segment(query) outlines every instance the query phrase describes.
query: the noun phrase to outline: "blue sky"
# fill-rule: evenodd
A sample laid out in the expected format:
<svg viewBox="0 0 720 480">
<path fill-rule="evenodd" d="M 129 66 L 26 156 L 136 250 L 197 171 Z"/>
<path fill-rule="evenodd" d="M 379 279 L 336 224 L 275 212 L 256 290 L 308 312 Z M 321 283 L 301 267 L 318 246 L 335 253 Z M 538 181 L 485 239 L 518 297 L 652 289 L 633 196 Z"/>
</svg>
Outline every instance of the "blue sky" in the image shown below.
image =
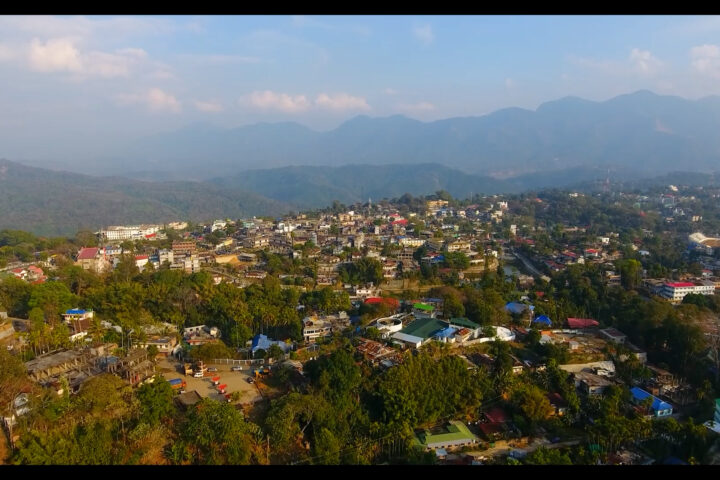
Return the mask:
<svg viewBox="0 0 720 480">
<path fill-rule="evenodd" d="M 666 16 L 332 16 L 26 17 L 0 16 L 0 156 L 15 159 L 87 156 L 142 136 L 204 122 L 230 127 L 259 122 L 294 121 L 323 131 L 357 115 L 383 116 L 400 114 L 426 121 L 456 116 L 482 115 L 504 107 L 536 108 L 540 103 L 571 95 L 599 101 L 641 89 L 693 99 L 720 93 L 720 17 Z"/>
</svg>

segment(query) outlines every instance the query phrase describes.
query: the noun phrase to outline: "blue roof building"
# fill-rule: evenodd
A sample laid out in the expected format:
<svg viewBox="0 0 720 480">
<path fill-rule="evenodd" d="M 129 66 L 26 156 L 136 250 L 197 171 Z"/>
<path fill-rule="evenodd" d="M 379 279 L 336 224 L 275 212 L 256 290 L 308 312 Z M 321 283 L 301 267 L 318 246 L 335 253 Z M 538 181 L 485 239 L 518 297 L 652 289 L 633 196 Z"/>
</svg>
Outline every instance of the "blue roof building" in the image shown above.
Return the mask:
<svg viewBox="0 0 720 480">
<path fill-rule="evenodd" d="M 659 399 L 651 394 L 637 387 L 634 387 L 630 390 L 633 397 L 633 401 L 638 404 L 651 397 L 653 400 L 650 408 L 651 408 L 655 417 L 662 417 L 672 415 L 672 405 Z"/>
<path fill-rule="evenodd" d="M 508 302 L 505 306 L 506 311 L 512 314 L 521 314 L 529 310 L 531 313 L 534 309 L 534 306 L 521 303 L 517 302 Z"/>
<path fill-rule="evenodd" d="M 251 350 L 253 354 L 258 350 L 261 349 L 268 351 L 270 347 L 274 344 L 278 345 L 284 352 L 290 351 L 291 346 L 282 341 L 276 341 L 270 340 L 267 336 L 262 334 L 258 334 L 252 339 L 252 343 Z"/>
<path fill-rule="evenodd" d="M 440 340 L 441 341 L 447 341 L 447 339 L 452 338 L 458 330 L 454 328 L 449 326 L 435 333 L 434 337 Z"/>
</svg>

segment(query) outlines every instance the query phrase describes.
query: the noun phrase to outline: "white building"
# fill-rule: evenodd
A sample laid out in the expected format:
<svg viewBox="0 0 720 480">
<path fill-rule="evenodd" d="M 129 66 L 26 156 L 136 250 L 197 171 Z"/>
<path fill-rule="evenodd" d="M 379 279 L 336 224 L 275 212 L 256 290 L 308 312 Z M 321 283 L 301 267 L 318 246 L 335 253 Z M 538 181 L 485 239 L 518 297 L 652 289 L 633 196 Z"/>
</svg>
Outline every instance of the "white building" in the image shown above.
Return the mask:
<svg viewBox="0 0 720 480">
<path fill-rule="evenodd" d="M 660 296 L 669 300 L 670 302 L 677 303 L 681 302 L 686 294 L 692 294 L 713 295 L 715 292 L 715 283 L 707 280 L 702 282 L 665 282 L 660 290 Z"/>
<path fill-rule="evenodd" d="M 97 233 L 109 241 L 116 241 L 141 239 L 153 234 L 156 234 L 162 227 L 159 225 L 135 225 L 131 226 L 109 226 L 106 230 L 101 230 Z"/>
<path fill-rule="evenodd" d="M 425 244 L 426 240 L 425 239 L 406 237 L 404 237 L 399 240 L 399 244 L 405 247 L 420 247 Z"/>
</svg>

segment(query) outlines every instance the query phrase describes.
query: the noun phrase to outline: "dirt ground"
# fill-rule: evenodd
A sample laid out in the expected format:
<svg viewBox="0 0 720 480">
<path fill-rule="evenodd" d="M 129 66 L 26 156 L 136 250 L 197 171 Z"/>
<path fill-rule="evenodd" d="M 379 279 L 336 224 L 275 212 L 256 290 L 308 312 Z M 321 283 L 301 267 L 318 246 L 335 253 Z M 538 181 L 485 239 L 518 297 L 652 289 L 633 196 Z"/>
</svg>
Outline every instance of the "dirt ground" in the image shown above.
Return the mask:
<svg viewBox="0 0 720 480">
<path fill-rule="evenodd" d="M 216 367 L 218 372 L 206 373 L 205 378 L 195 378 L 190 375 L 184 375 L 180 370 L 183 364 L 170 357 L 158 362 L 158 372 L 162 373 L 167 380 L 174 378 L 181 378 L 187 382 L 186 391 L 196 390 L 203 398 L 208 397 L 220 401 L 225 401 L 224 395 L 218 393 L 217 387 L 213 385 L 211 378 L 215 376 L 220 376 L 220 384 L 227 384 L 226 393 L 232 393 L 238 391 L 242 394 L 238 403 L 244 404 L 257 402 L 263 400 L 255 384 L 248 383 L 246 379 L 250 376 L 251 370 L 246 366 L 244 371 L 238 372 L 231 371 L 229 365 L 219 365 L 207 364 L 207 367 Z"/>
</svg>

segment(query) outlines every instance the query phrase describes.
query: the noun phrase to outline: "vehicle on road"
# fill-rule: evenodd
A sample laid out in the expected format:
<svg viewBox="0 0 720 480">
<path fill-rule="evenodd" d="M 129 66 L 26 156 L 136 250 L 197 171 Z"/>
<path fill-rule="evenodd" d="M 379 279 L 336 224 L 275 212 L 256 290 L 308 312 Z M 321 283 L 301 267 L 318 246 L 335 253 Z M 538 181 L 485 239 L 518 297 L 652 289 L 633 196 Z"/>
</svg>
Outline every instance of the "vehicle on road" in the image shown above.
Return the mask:
<svg viewBox="0 0 720 480">
<path fill-rule="evenodd" d="M 202 378 L 204 376 L 203 372 L 199 371 L 197 372 L 196 372 L 192 375 L 196 378 Z"/>
<path fill-rule="evenodd" d="M 210 367 L 206 369 L 208 370 L 206 371 L 211 372 L 216 372 L 219 370 L 215 367 Z"/>
<path fill-rule="evenodd" d="M 242 371 L 242 367 L 240 366 L 234 366 L 230 369 L 233 371 Z"/>
<path fill-rule="evenodd" d="M 182 389 L 186 387 L 186 383 L 183 379 L 179 378 L 173 378 L 175 379 L 170 379 L 168 382 L 173 390 Z"/>
</svg>

